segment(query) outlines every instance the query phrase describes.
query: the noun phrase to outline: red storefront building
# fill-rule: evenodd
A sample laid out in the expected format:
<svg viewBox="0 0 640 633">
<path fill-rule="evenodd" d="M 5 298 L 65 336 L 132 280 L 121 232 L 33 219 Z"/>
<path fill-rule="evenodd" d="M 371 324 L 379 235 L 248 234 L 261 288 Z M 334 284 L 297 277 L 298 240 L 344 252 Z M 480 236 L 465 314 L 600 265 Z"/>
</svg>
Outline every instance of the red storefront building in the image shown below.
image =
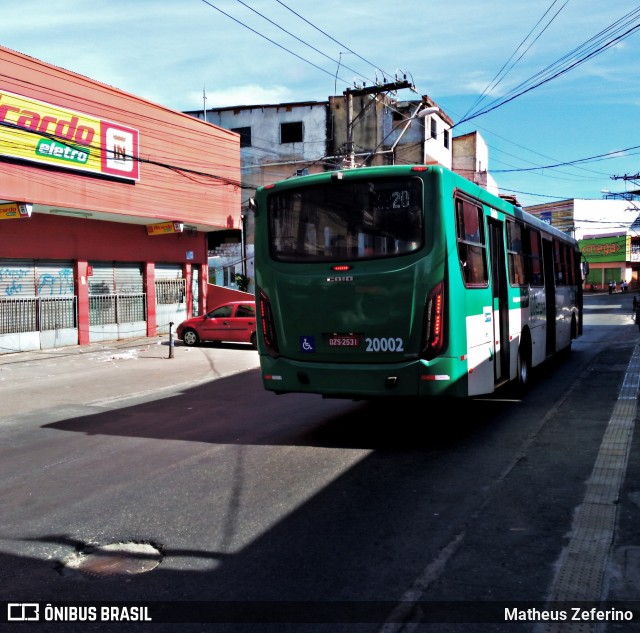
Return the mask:
<svg viewBox="0 0 640 633">
<path fill-rule="evenodd" d="M 0 46 L 0 353 L 40 349 L 160 334 L 186 318 L 206 310 L 208 234 L 240 222 L 240 137 L 232 132 Z"/>
</svg>

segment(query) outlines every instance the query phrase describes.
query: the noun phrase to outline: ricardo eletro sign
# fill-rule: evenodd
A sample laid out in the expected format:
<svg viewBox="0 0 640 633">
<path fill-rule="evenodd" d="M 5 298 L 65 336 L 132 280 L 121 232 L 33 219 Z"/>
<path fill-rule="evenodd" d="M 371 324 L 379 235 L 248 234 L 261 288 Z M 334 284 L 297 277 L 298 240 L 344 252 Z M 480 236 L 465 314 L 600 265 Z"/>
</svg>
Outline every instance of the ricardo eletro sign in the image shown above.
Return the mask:
<svg viewBox="0 0 640 633">
<path fill-rule="evenodd" d="M 139 135 L 138 130 L 113 122 L 33 99 L 0 90 L 0 155 L 71 169 L 135 180 L 139 179 Z"/>
</svg>

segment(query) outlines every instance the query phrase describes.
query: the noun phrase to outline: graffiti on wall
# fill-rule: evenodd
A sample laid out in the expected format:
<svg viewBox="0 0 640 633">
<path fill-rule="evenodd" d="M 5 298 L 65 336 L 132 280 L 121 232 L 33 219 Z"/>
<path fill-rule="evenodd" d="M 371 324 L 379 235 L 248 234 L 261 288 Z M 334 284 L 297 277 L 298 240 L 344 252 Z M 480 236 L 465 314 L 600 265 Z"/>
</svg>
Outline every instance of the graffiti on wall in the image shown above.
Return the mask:
<svg viewBox="0 0 640 633">
<path fill-rule="evenodd" d="M 66 295 L 73 294 L 73 272 L 71 268 L 61 268 L 56 274 L 48 273 L 42 273 L 38 278 L 36 286 L 38 296 Z M 33 268 L 12 268 L 6 267 L 0 269 L 0 296 L 11 297 L 22 295 L 25 290 L 25 280 L 28 280 L 33 274 Z M 32 287 L 30 283 L 27 287 Z"/>
<path fill-rule="evenodd" d="M 29 275 L 29 269 L 3 268 L 0 268 L 0 295 L 11 297 L 21 293 L 23 287 L 21 281 Z"/>
<path fill-rule="evenodd" d="M 39 296 L 48 295 L 62 295 L 73 294 L 73 271 L 69 268 L 64 268 L 59 270 L 56 275 L 49 273 L 44 273 L 39 276 L 37 286 Z"/>
</svg>

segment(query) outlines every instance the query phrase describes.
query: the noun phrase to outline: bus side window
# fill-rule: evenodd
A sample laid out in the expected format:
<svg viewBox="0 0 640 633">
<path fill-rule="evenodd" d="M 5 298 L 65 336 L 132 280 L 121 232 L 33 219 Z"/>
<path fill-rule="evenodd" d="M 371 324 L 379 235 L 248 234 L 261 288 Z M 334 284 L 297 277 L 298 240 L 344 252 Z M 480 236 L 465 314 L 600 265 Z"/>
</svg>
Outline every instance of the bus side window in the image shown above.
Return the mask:
<svg viewBox="0 0 640 633">
<path fill-rule="evenodd" d="M 532 228 L 528 230 L 529 236 L 527 253 L 528 263 L 528 272 L 531 285 L 536 286 L 543 286 L 543 278 L 541 240 L 540 232 Z"/>
<path fill-rule="evenodd" d="M 523 251 L 523 245 L 522 234 L 524 230 L 521 224 L 513 221 L 507 221 L 508 256 L 509 268 L 509 276 L 511 285 L 516 286 L 521 286 L 527 284 L 526 274 L 525 257 Z"/>
<path fill-rule="evenodd" d="M 482 229 L 483 221 L 482 208 L 463 199 L 456 199 L 457 230 L 459 239 L 463 239 L 465 241 L 479 244 L 484 242 Z"/>
<path fill-rule="evenodd" d="M 471 202 L 458 197 L 455 202 L 457 234 L 458 240 L 458 251 L 464 283 L 468 286 L 486 287 L 488 283 L 486 257 L 486 248 L 484 244 L 483 217 L 483 212 L 481 207 Z"/>
<path fill-rule="evenodd" d="M 576 284 L 576 279 L 574 262 L 573 253 L 569 245 L 565 243 L 564 247 L 565 251 L 566 271 L 567 273 L 566 278 L 567 284 L 572 286 Z"/>
<path fill-rule="evenodd" d="M 553 240 L 554 253 L 555 281 L 557 286 L 561 286 L 566 285 L 566 265 L 564 245 L 557 240 Z"/>
<path fill-rule="evenodd" d="M 483 249 L 481 250 L 476 247 L 469 247 L 468 252 L 467 264 L 466 269 L 467 283 L 470 285 L 483 286 L 487 286 L 487 269 L 484 256 L 485 254 Z"/>
</svg>

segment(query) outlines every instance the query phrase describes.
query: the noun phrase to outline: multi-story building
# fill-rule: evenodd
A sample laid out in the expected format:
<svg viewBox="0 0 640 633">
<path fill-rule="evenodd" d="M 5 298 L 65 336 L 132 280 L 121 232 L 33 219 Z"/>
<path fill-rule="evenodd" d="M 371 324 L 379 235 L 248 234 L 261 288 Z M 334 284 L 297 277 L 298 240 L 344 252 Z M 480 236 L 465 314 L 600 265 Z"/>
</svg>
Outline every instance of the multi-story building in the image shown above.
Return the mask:
<svg viewBox="0 0 640 633">
<path fill-rule="evenodd" d="M 185 112 L 190 115 L 236 132 L 240 135 L 241 157 L 244 191 L 243 202 L 247 201 L 256 187 L 301 174 L 332 170 L 348 166 L 391 164 L 395 162 L 412 163 L 436 162 L 451 168 L 452 163 L 451 120 L 428 95 L 417 101 L 398 102 L 384 95 L 364 95 L 352 97 L 349 108 L 346 95 L 330 97 L 324 102 L 313 101 L 266 105 L 235 106 Z M 427 116 L 420 117 L 420 109 L 428 112 Z"/>
<path fill-rule="evenodd" d="M 414 101 L 399 101 L 372 89 L 347 91 L 342 95 L 329 97 L 327 101 L 313 101 L 214 108 L 185 113 L 238 133 L 240 137 L 241 165 L 243 185 L 241 219 L 242 231 L 238 231 L 235 246 L 226 244 L 212 252 L 212 268 L 223 283 L 232 278 L 242 261 L 242 272 L 253 279 L 253 229 L 247 203 L 257 187 L 304 174 L 366 165 L 438 163 L 454 170 L 497 194 L 498 189 L 488 170 L 488 149 L 481 136 L 476 132 L 452 139 L 453 120 L 428 95 Z"/>
<path fill-rule="evenodd" d="M 457 173 L 496 195 L 500 195 L 499 187 L 491 175 L 488 168 L 489 158 L 488 146 L 480 134 L 476 131 L 458 136 L 453 139 L 452 169 Z"/>
<path fill-rule="evenodd" d="M 239 222 L 241 181 L 239 136 L 226 129 L 147 101 L 104 84 L 0 46 L 0 353 L 48 348 L 162 333 L 188 316 L 206 309 L 209 234 L 227 230 Z"/>
</svg>

